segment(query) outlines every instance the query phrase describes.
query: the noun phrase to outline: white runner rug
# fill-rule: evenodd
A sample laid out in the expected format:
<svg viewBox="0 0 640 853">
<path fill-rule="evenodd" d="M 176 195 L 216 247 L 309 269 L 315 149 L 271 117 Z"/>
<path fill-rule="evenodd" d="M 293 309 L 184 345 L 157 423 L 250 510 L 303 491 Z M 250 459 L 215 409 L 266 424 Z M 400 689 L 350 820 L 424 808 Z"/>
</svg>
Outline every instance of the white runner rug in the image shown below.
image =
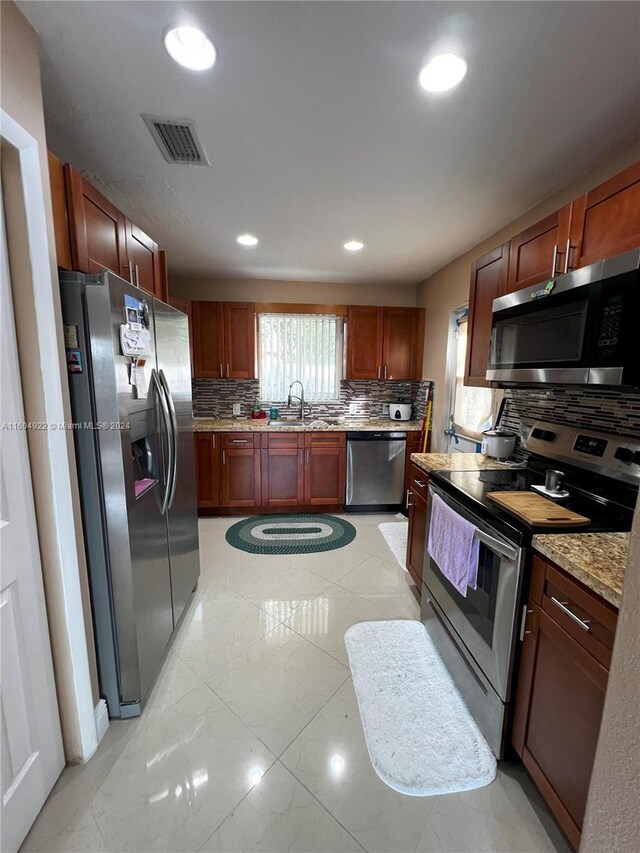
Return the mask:
<svg viewBox="0 0 640 853">
<path fill-rule="evenodd" d="M 402 569 L 406 570 L 406 559 L 408 528 L 408 521 L 405 520 L 397 522 L 388 522 L 380 523 L 378 527 L 386 542 Z"/>
<path fill-rule="evenodd" d="M 490 784 L 496 776 L 496 759 L 467 708 L 422 623 L 410 620 L 356 623 L 346 631 L 345 640 L 369 756 L 376 772 L 387 785 L 404 794 L 423 796 L 465 791 Z"/>
</svg>

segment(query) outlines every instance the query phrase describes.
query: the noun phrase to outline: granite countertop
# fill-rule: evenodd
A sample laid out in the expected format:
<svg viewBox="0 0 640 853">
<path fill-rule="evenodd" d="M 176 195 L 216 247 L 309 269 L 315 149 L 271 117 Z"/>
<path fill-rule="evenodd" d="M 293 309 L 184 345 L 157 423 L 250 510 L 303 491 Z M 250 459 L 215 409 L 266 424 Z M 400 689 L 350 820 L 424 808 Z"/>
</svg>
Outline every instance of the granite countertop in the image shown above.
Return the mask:
<svg viewBox="0 0 640 853">
<path fill-rule="evenodd" d="M 533 537 L 533 547 L 540 553 L 595 592 L 615 607 L 619 608 L 626 565 L 629 551 L 630 533 L 564 533 L 562 534 L 538 534 Z"/>
<path fill-rule="evenodd" d="M 478 453 L 413 453 L 410 460 L 427 473 L 442 471 L 468 471 L 491 470 L 510 470 L 510 468 L 494 459 Z"/>
<path fill-rule="evenodd" d="M 309 426 L 315 421 L 323 421 L 321 417 L 315 418 L 307 418 L 305 425 L 295 425 L 277 426 L 269 425 L 268 419 L 253 419 L 247 418 L 227 419 L 193 418 L 194 431 L 199 432 L 293 432 L 316 431 L 344 432 L 349 431 L 417 431 L 422 430 L 422 422 L 417 420 L 407 421 L 392 421 L 387 418 L 361 419 L 340 419 L 338 424 L 332 423 L 324 427 L 313 427 Z"/>
</svg>

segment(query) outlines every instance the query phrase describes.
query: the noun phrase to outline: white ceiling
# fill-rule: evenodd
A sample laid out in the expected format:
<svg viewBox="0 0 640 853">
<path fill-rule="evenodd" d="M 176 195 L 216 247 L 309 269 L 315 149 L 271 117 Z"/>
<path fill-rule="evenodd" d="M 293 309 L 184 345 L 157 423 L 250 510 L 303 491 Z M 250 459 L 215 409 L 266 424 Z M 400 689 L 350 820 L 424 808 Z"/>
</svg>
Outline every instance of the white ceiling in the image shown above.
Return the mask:
<svg viewBox="0 0 640 853">
<path fill-rule="evenodd" d="M 415 283 L 586 171 L 613 148 L 640 132 L 639 3 L 609 2 L 508 3 L 348 2 L 98 2 L 19 2 L 20 7 L 42 37 L 43 75 L 49 147 L 83 170 L 120 207 L 168 251 L 171 271 L 188 276 L 284 278 L 329 281 Z M 210 168 L 166 164 L 140 117 L 141 113 L 195 119 L 211 164 Z M 214 40 L 219 58 L 212 71 L 199 74 L 181 69 L 166 54 L 161 40 L 166 26 L 186 21 L 202 26 Z M 460 87 L 446 96 L 428 96 L 417 87 L 417 74 L 431 52 L 452 48 L 465 53 L 470 71 Z M 235 235 L 248 231 L 261 238 L 257 249 L 237 246 Z M 365 242 L 364 252 L 346 253 L 341 244 L 352 237 Z"/>
</svg>

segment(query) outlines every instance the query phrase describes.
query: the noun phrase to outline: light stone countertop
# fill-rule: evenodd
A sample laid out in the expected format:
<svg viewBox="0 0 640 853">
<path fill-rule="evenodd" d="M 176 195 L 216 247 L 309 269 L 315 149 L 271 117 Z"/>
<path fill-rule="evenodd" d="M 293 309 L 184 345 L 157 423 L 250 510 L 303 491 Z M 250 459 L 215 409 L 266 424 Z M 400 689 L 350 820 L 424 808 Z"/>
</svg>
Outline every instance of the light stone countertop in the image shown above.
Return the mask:
<svg viewBox="0 0 640 853">
<path fill-rule="evenodd" d="M 413 453 L 410 460 L 427 473 L 442 471 L 469 471 L 492 470 L 514 470 L 492 458 L 479 453 Z"/>
<path fill-rule="evenodd" d="M 332 423 L 325 427 L 313 427 L 309 426 L 315 421 L 323 421 L 322 417 L 311 418 L 303 425 L 293 425 L 279 426 L 269 425 L 268 419 L 259 419 L 241 418 L 233 419 L 193 418 L 194 432 L 285 432 L 324 431 L 335 432 L 358 431 L 421 431 L 423 422 L 417 420 L 405 421 L 392 421 L 387 418 L 361 419 L 339 419 L 338 424 Z"/>
<path fill-rule="evenodd" d="M 629 553 L 630 533 L 565 533 L 561 534 L 538 534 L 533 537 L 533 548 L 595 592 L 615 607 L 619 608 L 625 571 Z"/>
</svg>

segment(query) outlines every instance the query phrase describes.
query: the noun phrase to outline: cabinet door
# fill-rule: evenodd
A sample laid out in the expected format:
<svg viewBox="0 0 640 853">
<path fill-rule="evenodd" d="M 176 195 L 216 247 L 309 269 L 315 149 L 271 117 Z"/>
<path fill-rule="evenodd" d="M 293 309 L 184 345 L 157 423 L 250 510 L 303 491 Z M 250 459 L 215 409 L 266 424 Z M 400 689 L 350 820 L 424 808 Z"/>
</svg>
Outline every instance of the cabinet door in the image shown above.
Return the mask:
<svg viewBox="0 0 640 853">
<path fill-rule="evenodd" d="M 492 304 L 494 299 L 504 294 L 507 281 L 509 243 L 505 244 L 476 260 L 472 265 L 469 304 L 468 336 L 465 369 L 465 384 L 472 386 L 489 386 L 489 382 L 485 378 L 490 347 L 492 312 Z"/>
<path fill-rule="evenodd" d="M 581 267 L 610 256 L 640 247 L 640 163 L 637 163 L 587 193 L 573 203 L 571 230 L 571 242 L 570 269 Z"/>
<path fill-rule="evenodd" d="M 355 306 L 349 306 L 347 312 L 347 337 L 346 378 L 355 380 L 382 379 L 383 347 L 383 329 L 384 313 L 381 307 Z"/>
<path fill-rule="evenodd" d="M 422 364 L 423 342 L 419 339 L 424 336 L 424 326 L 421 322 L 424 313 L 421 309 L 400 307 L 388 307 L 383 309 L 383 345 L 382 378 L 392 380 L 410 380 L 419 378 L 422 371 Z"/>
<path fill-rule="evenodd" d="M 261 501 L 260 451 L 258 446 L 254 447 L 254 440 L 259 441 L 259 436 L 245 433 L 221 434 L 221 445 L 222 462 L 221 471 L 222 493 L 222 506 L 227 507 L 260 507 Z"/>
<path fill-rule="evenodd" d="M 256 377 L 255 352 L 256 327 L 255 322 L 255 304 L 243 302 L 229 302 L 224 304 L 224 374 L 225 378 L 244 379 L 251 379 Z"/>
<path fill-rule="evenodd" d="M 62 163 L 53 153 L 48 151 L 48 160 L 49 176 L 51 192 L 57 266 L 67 270 L 72 269 L 71 251 L 65 181 L 64 167 Z"/>
<path fill-rule="evenodd" d="M 305 433 L 305 460 L 304 505 L 343 506 L 345 501 L 346 459 L 346 433 L 328 433 Z"/>
<path fill-rule="evenodd" d="M 65 165 L 65 178 L 69 211 L 72 260 L 73 268 L 88 273 L 99 273 L 107 269 L 121 276 L 126 260 L 125 231 L 125 216 L 71 166 Z"/>
<path fill-rule="evenodd" d="M 523 644 L 514 721 L 514 744 L 520 753 L 524 763 L 573 845 L 578 848 L 602 714 L 608 671 L 539 607 L 530 601 Z"/>
<path fill-rule="evenodd" d="M 221 378 L 225 367 L 223 307 L 222 303 L 206 301 L 193 301 L 192 306 L 194 367 L 194 376 L 198 378 Z"/>
<path fill-rule="evenodd" d="M 510 252 L 508 278 L 506 292 L 513 292 L 539 283 L 563 272 L 565 267 L 571 212 L 571 204 L 569 204 L 510 240 Z"/>
<path fill-rule="evenodd" d="M 191 375 L 194 376 L 194 361 L 193 338 L 193 328 L 192 305 L 191 300 L 176 297 L 168 296 L 168 304 L 187 315 L 188 322 L 189 345 L 191 368 Z M 160 251 L 161 263 L 161 270 L 163 265 L 162 260 L 164 252 Z"/>
<path fill-rule="evenodd" d="M 160 264 L 159 251 L 157 244 L 144 232 L 128 219 L 125 224 L 126 244 L 126 261 L 122 268 L 121 275 L 132 283 L 162 300 L 166 301 L 165 287 Z"/>
<path fill-rule="evenodd" d="M 213 433 L 195 433 L 195 452 L 197 495 L 198 507 L 217 507 L 221 505 L 220 484 L 220 461 L 217 435 Z"/>
<path fill-rule="evenodd" d="M 409 491 L 409 519 L 406 566 L 414 582 L 421 592 L 422 586 L 423 567 L 425 558 L 426 540 L 427 502 L 417 494 Z"/>
<path fill-rule="evenodd" d="M 263 437 L 264 441 L 261 453 L 262 493 L 262 506 L 281 507 L 298 506 L 304 504 L 304 433 L 295 434 L 269 434 Z"/>
</svg>

